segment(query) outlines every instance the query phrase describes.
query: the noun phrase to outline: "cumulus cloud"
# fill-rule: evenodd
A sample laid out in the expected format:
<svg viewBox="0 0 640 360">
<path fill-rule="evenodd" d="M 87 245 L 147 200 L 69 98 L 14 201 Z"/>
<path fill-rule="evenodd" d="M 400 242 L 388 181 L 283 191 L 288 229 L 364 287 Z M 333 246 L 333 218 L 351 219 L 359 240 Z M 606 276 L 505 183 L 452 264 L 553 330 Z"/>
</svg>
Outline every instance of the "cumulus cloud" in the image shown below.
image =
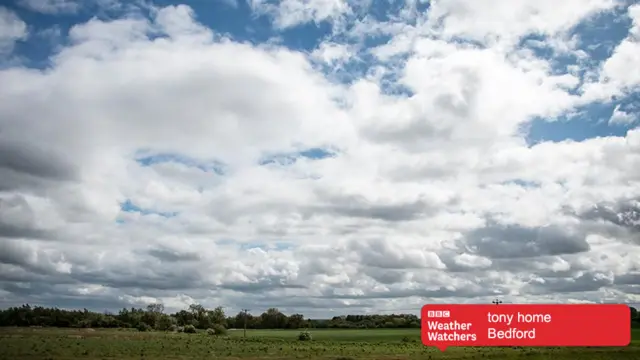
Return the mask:
<svg viewBox="0 0 640 360">
<path fill-rule="evenodd" d="M 627 124 L 631 124 L 636 121 L 636 117 L 634 114 L 620 110 L 620 105 L 617 105 L 614 109 L 614 110 L 609 120 L 609 124 L 613 125 L 615 124 L 619 124 L 623 125 Z"/>
<path fill-rule="evenodd" d="M 72 0 L 19 0 L 18 4 L 32 11 L 49 14 L 74 13 L 78 11 L 81 5 L 78 1 Z"/>
<path fill-rule="evenodd" d="M 535 33 L 565 56 L 578 51 L 570 33 L 575 26 L 620 5 L 612 1 L 500 2 L 487 6 L 475 1 L 441 0 L 425 12 L 403 8 L 387 19 L 355 19 L 354 4 L 337 1 L 253 1 L 253 10 L 271 15 L 276 29 L 340 18 L 330 35 L 309 52 L 270 42 L 257 45 L 233 40 L 197 20 L 196 11 L 185 5 L 146 8 L 148 15 L 81 21 L 70 29 L 64 46 L 52 56 L 47 70 L 8 65 L 0 71 L 0 257 L 0 304 L 28 303 L 110 309 L 161 301 L 172 311 L 197 301 L 205 306 L 225 305 L 232 311 L 271 307 L 318 316 L 338 313 L 417 309 L 426 302 L 478 302 L 501 296 L 503 300 L 523 302 L 640 301 L 635 285 L 640 274 L 639 226 L 640 128 L 629 128 L 624 136 L 604 136 L 575 141 L 528 143 L 526 131 L 534 119 L 553 121 L 605 96 L 631 94 L 639 82 L 628 70 L 622 78 L 615 64 L 629 68 L 637 33 L 637 21 L 610 57 L 591 69 L 599 75 L 586 79 L 579 72 L 559 71 L 551 59 L 518 43 Z M 0 24 L 12 23 L 12 42 L 26 35 L 25 24 L 5 9 Z M 348 82 L 332 76 L 337 66 L 352 76 Z M 389 37 L 387 44 L 368 45 L 373 35 Z M 627 9 L 630 18 L 637 19 L 637 5 Z"/>
<path fill-rule="evenodd" d="M 16 41 L 23 40 L 28 36 L 27 26 L 25 22 L 20 19 L 14 12 L 4 7 L 0 6 L 0 55 L 6 55 L 12 52 Z"/>
<path fill-rule="evenodd" d="M 351 12 L 351 8 L 347 0 L 343 0 L 249 0 L 248 2 L 255 12 L 272 17 L 276 28 L 285 29 L 305 24 L 311 22 L 319 23 L 325 21 L 336 22 L 340 21 L 343 17 Z"/>
</svg>

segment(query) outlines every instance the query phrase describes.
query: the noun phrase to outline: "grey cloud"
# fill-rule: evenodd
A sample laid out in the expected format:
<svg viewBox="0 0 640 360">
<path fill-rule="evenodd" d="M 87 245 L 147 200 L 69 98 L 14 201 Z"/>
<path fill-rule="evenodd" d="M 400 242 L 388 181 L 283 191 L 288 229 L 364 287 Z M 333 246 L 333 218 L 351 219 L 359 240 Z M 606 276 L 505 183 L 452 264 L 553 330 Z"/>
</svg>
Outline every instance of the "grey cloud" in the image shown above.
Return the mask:
<svg viewBox="0 0 640 360">
<path fill-rule="evenodd" d="M 0 237 L 17 238 L 44 238 L 51 237 L 50 233 L 36 228 L 36 217 L 33 210 L 23 196 L 19 195 L 4 197 L 0 197 Z"/>
<path fill-rule="evenodd" d="M 272 291 L 280 289 L 306 289 L 307 287 L 303 285 L 291 284 L 285 284 L 278 282 L 270 280 L 263 280 L 253 283 L 224 283 L 219 286 L 220 288 L 245 293 L 260 293 Z"/>
<path fill-rule="evenodd" d="M 405 270 L 400 270 L 386 269 L 374 267 L 367 267 L 362 271 L 378 282 L 387 285 L 399 283 L 406 281 L 411 275 Z"/>
<path fill-rule="evenodd" d="M 75 279 L 83 283 L 100 284 L 111 287 L 124 289 L 137 288 L 153 290 L 185 290 L 212 286 L 204 281 L 200 273 L 194 269 L 180 269 L 169 265 L 165 265 L 151 269 L 147 267 L 145 271 L 136 270 L 135 268 L 106 271 L 91 271 L 71 275 Z M 146 267 L 145 264 L 141 262 L 138 269 Z"/>
<path fill-rule="evenodd" d="M 622 242 L 630 242 L 640 245 L 640 199 L 621 199 L 615 202 L 602 203 L 594 205 L 592 208 L 581 212 L 576 212 L 572 210 L 565 210 L 567 214 L 575 217 L 581 221 L 581 225 L 585 231 L 597 234 L 602 234 Z"/>
<path fill-rule="evenodd" d="M 77 178 L 77 170 L 70 163 L 50 149 L 41 149 L 37 144 L 11 141 L 0 137 L 0 178 L 7 169 L 17 172 L 30 175 L 35 177 L 56 180 L 72 180 Z"/>
<path fill-rule="evenodd" d="M 525 289 L 528 293 L 534 294 L 557 293 L 584 292 L 597 290 L 601 288 L 613 285 L 614 281 L 614 277 L 610 274 L 599 272 L 586 272 L 576 277 L 564 278 L 538 278 L 529 282 Z"/>
<path fill-rule="evenodd" d="M 620 285 L 640 285 L 640 270 L 639 272 L 623 274 L 624 275 L 619 275 L 615 277 L 615 284 Z"/>
<path fill-rule="evenodd" d="M 471 287 L 467 285 L 463 288 L 451 289 L 444 286 L 433 289 L 416 288 L 414 289 L 391 289 L 387 291 L 367 292 L 363 295 L 352 295 L 328 293 L 321 298 L 340 299 L 392 299 L 412 297 L 431 298 L 442 298 L 455 297 L 468 298 L 484 296 L 496 296 L 507 292 L 494 289 L 489 289 L 478 287 Z"/>
<path fill-rule="evenodd" d="M 374 219 L 393 222 L 409 221 L 424 216 L 433 214 L 438 211 L 436 204 L 430 204 L 426 201 L 421 199 L 399 203 L 377 203 L 369 201 L 365 197 L 357 195 L 349 195 L 335 194 L 320 190 L 316 192 L 327 205 L 309 207 L 307 211 L 310 215 L 317 213 L 327 213 L 335 215 L 367 219 Z"/>
<path fill-rule="evenodd" d="M 380 129 L 370 128 L 366 128 L 361 131 L 364 136 L 377 143 L 387 143 L 401 146 L 404 148 L 417 151 L 429 145 L 433 146 L 433 143 L 424 139 L 433 139 L 434 142 L 439 142 L 434 139 L 450 138 L 453 132 L 452 128 L 441 128 L 427 122 L 422 119 L 418 119 L 403 127 L 397 128 L 386 128 Z"/>
<path fill-rule="evenodd" d="M 517 225 L 500 225 L 495 223 L 472 231 L 464 237 L 463 245 L 473 253 L 489 257 L 493 259 L 508 258 L 523 258 L 550 255 L 573 254 L 589 251 L 590 247 L 582 233 L 573 234 L 560 227 L 552 226 L 537 228 L 529 228 Z"/>
<path fill-rule="evenodd" d="M 409 247 L 404 247 L 398 244 L 393 244 L 389 241 L 381 238 L 359 241 L 361 240 L 354 240 L 348 243 L 348 250 L 353 252 L 360 258 L 360 263 L 367 266 L 388 269 L 434 268 L 441 268 L 443 264 L 437 254 L 433 252 L 425 251 Z"/>
<path fill-rule="evenodd" d="M 52 234 L 45 231 L 17 226 L 10 224 L 0 223 L 0 236 L 10 238 L 21 238 L 44 239 L 49 238 Z"/>
<path fill-rule="evenodd" d="M 630 294 L 640 295 L 640 285 L 634 284 L 625 284 L 623 285 L 616 285 L 615 287 L 616 289 L 625 293 Z M 638 307 L 638 305 L 635 306 Z"/>
<path fill-rule="evenodd" d="M 19 266 L 26 270 L 40 274 L 49 274 L 55 272 L 55 262 L 62 259 L 62 254 L 56 251 L 47 253 L 37 248 L 29 246 L 27 242 L 11 239 L 0 239 L 0 264 L 5 264 Z"/>
<path fill-rule="evenodd" d="M 633 232 L 640 232 L 640 200 L 634 200 L 620 201 L 619 203 L 611 205 L 603 204 L 598 204 L 591 209 L 579 214 L 578 217 L 585 220 L 598 220 L 611 223 L 627 229 Z"/>
<path fill-rule="evenodd" d="M 90 310 L 102 312 L 107 311 L 115 312 L 124 307 L 138 306 L 142 304 L 135 304 L 122 299 L 121 296 L 122 292 L 117 290 L 109 290 L 95 294 L 80 294 L 69 291 L 71 287 L 64 288 L 52 286 L 44 283 L 33 283 L 28 287 L 21 287 L 13 283 L 0 282 L 0 288 L 10 292 L 8 296 L 0 297 L 0 307 L 5 307 L 19 305 L 25 302 L 24 298 L 28 299 L 28 303 L 31 305 L 51 306 L 68 309 L 79 309 L 86 308 Z"/>
<path fill-rule="evenodd" d="M 171 262 L 192 261 L 197 261 L 201 259 L 200 255 L 197 253 L 185 252 L 181 252 L 165 248 L 157 248 L 146 251 L 148 254 L 156 258 L 161 261 Z"/>
<path fill-rule="evenodd" d="M 20 243 L 17 242 L 0 239 L 0 249 L 3 251 L 0 251 L 0 263 L 16 265 L 21 266 L 25 266 L 30 267 L 32 264 L 28 259 L 32 256 L 32 250 L 25 246 L 20 246 Z"/>
</svg>

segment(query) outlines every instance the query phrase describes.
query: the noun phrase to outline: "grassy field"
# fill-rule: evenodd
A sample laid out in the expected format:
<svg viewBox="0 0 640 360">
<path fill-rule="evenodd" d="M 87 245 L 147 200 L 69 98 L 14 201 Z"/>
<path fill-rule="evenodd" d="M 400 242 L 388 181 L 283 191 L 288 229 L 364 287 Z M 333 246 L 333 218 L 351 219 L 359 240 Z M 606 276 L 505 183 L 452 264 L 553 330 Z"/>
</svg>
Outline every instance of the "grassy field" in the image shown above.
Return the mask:
<svg viewBox="0 0 640 360">
<path fill-rule="evenodd" d="M 574 360 L 595 359 L 608 360 L 617 359 L 640 359 L 640 329 L 633 329 L 633 341 L 631 346 L 623 348 L 450 348 L 444 353 L 421 344 L 419 330 L 312 330 L 314 341 L 302 342 L 295 340 L 299 331 L 275 330 L 248 330 L 248 338 L 244 340 L 242 330 L 230 331 L 228 336 L 221 337 L 209 336 L 204 333 L 192 334 L 132 331 L 128 330 L 83 330 L 28 328 L 0 329 L 0 359 L 14 360 L 111 359 L 262 359 L 316 359 L 339 360 L 374 359 L 396 360 L 405 359 L 532 359 Z"/>
</svg>

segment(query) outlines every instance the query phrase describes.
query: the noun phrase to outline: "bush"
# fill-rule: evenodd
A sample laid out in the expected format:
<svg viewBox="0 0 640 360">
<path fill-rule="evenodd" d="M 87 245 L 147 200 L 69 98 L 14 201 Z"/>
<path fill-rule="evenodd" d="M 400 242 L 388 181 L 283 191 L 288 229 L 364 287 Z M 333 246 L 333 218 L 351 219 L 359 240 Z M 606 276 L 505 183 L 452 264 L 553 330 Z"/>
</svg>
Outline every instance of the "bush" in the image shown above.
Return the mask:
<svg viewBox="0 0 640 360">
<path fill-rule="evenodd" d="M 172 329 L 176 324 L 176 320 L 175 318 L 165 314 L 161 314 L 157 321 L 156 322 L 156 330 L 164 331 L 168 331 Z"/>
<path fill-rule="evenodd" d="M 224 326 L 217 324 L 213 326 L 214 334 L 217 335 L 225 335 L 227 334 L 227 330 Z"/>
<path fill-rule="evenodd" d="M 209 335 L 225 335 L 227 334 L 227 330 L 224 326 L 217 324 L 212 327 L 214 328 L 208 328 L 205 332 Z"/>
<path fill-rule="evenodd" d="M 191 333 L 196 333 L 196 328 L 192 325 L 185 325 L 183 329 L 184 334 L 185 333 L 188 333 L 193 334 Z"/>
<path fill-rule="evenodd" d="M 176 331 L 180 333 L 184 332 L 184 327 L 182 326 L 178 326 L 176 330 Z"/>
<path fill-rule="evenodd" d="M 303 341 L 308 341 L 312 340 L 312 336 L 310 332 L 308 331 L 301 331 L 298 336 L 298 340 Z"/>
<path fill-rule="evenodd" d="M 173 332 L 178 332 L 179 328 L 177 325 L 172 325 L 166 330 Z"/>
<path fill-rule="evenodd" d="M 137 330 L 142 332 L 149 331 L 152 329 L 151 326 L 145 323 L 140 323 L 137 327 L 136 326 Z"/>
</svg>

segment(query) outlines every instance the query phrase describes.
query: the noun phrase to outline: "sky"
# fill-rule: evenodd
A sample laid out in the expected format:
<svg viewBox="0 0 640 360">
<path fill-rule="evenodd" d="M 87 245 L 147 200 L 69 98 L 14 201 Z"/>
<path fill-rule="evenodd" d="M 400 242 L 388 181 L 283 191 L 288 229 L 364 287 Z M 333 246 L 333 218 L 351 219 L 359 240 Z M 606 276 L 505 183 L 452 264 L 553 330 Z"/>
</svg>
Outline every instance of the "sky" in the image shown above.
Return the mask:
<svg viewBox="0 0 640 360">
<path fill-rule="evenodd" d="M 497 298 L 506 303 L 640 302 L 640 66 L 640 3 L 618 0 L 194 0 L 189 2 L 100 0 L 17 0 L 0 4 L 0 307 L 29 304 L 104 311 L 161 302 L 172 312 L 197 302 L 206 307 L 223 306 L 229 315 L 246 308 L 257 314 L 270 307 L 311 317 L 374 313 L 416 313 L 426 303 L 487 303 Z"/>
</svg>

